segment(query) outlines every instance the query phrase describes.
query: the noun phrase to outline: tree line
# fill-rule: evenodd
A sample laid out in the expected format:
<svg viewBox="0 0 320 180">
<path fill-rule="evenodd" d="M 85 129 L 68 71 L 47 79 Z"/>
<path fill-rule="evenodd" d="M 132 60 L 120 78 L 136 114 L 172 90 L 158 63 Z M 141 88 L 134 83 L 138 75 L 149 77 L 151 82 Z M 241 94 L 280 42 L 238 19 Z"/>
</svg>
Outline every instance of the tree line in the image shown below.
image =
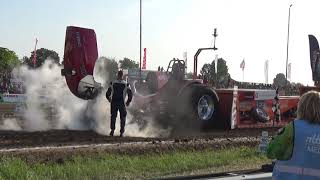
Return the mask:
<svg viewBox="0 0 320 180">
<path fill-rule="evenodd" d="M 30 67 L 31 68 L 38 68 L 44 64 L 45 60 L 50 59 L 54 61 L 56 63 L 60 65 L 60 59 L 59 55 L 55 51 L 43 48 L 39 49 L 36 50 L 36 62 L 34 65 L 33 60 L 33 59 L 35 55 L 34 51 L 32 51 L 30 57 L 25 56 L 21 59 L 18 58 L 17 54 L 13 51 L 3 47 L 0 47 L 0 72 L 9 71 L 10 71 L 15 67 L 21 65 L 26 65 Z"/>
<path fill-rule="evenodd" d="M 36 52 L 32 51 L 30 57 L 25 56 L 21 59 L 18 58 L 17 54 L 13 51 L 3 47 L 0 47 L 0 72 L 11 72 L 14 67 L 21 65 L 27 65 L 29 68 L 34 69 L 41 67 L 45 62 L 47 60 L 51 60 L 55 63 L 61 66 L 60 62 L 60 58 L 57 52 L 45 48 L 37 49 Z M 105 67 L 110 74 L 110 76 L 108 77 L 114 78 L 119 68 L 122 69 L 139 68 L 139 64 L 137 62 L 126 57 L 118 61 L 115 60 L 115 58 L 109 58 L 101 56 L 100 60 L 101 58 L 107 62 Z M 36 58 L 35 65 L 33 61 L 35 55 L 36 55 Z M 63 65 L 63 60 L 62 63 Z"/>
<path fill-rule="evenodd" d="M 31 68 L 39 68 L 44 64 L 46 60 L 51 59 L 60 66 L 60 58 L 57 52 L 45 48 L 37 49 L 35 53 L 32 50 L 30 57 L 25 56 L 21 59 L 18 58 L 17 54 L 13 51 L 3 47 L 0 47 L 0 72 L 9 72 L 15 67 L 21 65 L 26 65 Z M 228 87 L 229 83 L 232 79 L 228 71 L 229 69 L 226 62 L 223 58 L 219 58 L 217 62 L 217 68 L 214 60 L 210 63 L 204 64 L 200 70 L 201 79 L 202 78 L 206 79 L 209 85 L 216 87 L 220 86 L 223 87 Z M 110 79 L 116 79 L 116 74 L 119 69 L 124 69 L 139 68 L 139 63 L 126 57 L 118 61 L 114 58 L 110 58 L 102 56 L 101 58 L 106 62 L 105 67 Z M 285 77 L 283 73 L 278 73 L 274 79 L 272 83 L 274 87 L 278 87 L 283 89 L 289 87 L 299 87 L 303 85 L 299 83 L 290 83 Z M 36 64 L 33 63 L 33 59 L 36 52 Z M 187 73 L 188 78 L 192 78 L 192 73 Z"/>
</svg>

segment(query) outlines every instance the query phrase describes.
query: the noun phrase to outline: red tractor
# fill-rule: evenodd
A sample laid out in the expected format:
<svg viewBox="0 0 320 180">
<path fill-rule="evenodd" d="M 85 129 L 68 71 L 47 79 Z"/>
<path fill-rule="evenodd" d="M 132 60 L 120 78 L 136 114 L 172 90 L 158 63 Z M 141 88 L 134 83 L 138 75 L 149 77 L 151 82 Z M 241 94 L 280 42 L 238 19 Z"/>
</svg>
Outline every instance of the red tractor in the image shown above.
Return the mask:
<svg viewBox="0 0 320 180">
<path fill-rule="evenodd" d="M 243 128 L 256 128 L 265 127 L 282 126 L 293 119 L 299 97 L 279 97 L 280 104 L 281 120 L 280 122 L 275 121 L 274 115 L 272 109 L 273 100 L 276 95 L 275 90 L 265 90 L 256 89 L 252 90 L 244 89 L 213 89 L 204 84 L 202 79 L 197 79 L 197 66 L 198 56 L 202 50 L 215 50 L 218 48 L 202 48 L 198 50 L 194 57 L 194 70 L 192 79 L 187 79 L 185 75 L 185 61 L 177 59 L 171 60 L 169 64 L 166 72 L 158 71 L 143 71 L 145 83 L 141 79 L 139 70 L 130 73 L 128 69 L 128 79 L 132 86 L 134 93 L 134 100 L 132 104 L 128 109 L 133 116 L 134 122 L 138 122 L 142 129 L 150 120 L 150 116 L 156 123 L 166 127 L 172 127 L 176 130 L 185 129 L 189 130 L 213 127 L 222 127 L 226 129 Z M 64 68 L 61 72 L 65 77 L 69 88 L 73 94 L 82 99 L 94 99 L 103 89 L 101 85 L 94 80 L 93 71 L 98 55 L 96 36 L 94 30 L 76 27 L 67 27 L 64 56 Z M 313 74 L 313 78 L 316 83 L 317 87 L 312 87 L 318 89 L 320 83 L 319 46 L 317 41 L 313 36 L 309 36 L 310 44 L 310 57 Z M 305 88 L 301 90 L 307 91 L 311 88 Z"/>
<path fill-rule="evenodd" d="M 133 89 L 135 93 L 134 99 L 134 103 L 130 110 L 136 121 L 140 122 L 143 127 L 147 120 L 144 120 L 144 117 L 151 117 L 155 119 L 157 123 L 165 127 L 169 126 L 179 130 L 181 128 L 186 129 L 197 129 L 211 127 L 215 119 L 219 100 L 218 96 L 213 89 L 205 85 L 201 79 L 196 79 L 195 75 L 193 79 L 186 79 L 185 70 L 185 63 L 183 60 L 173 59 L 169 63 L 166 73 L 168 78 L 167 82 L 153 94 L 145 95 L 141 95 L 137 89 L 136 84 L 142 85 L 138 82 L 133 84 Z M 145 87 L 153 88 L 154 81 L 157 81 L 158 78 L 147 78 Z M 195 57 L 195 64 L 197 61 L 197 57 L 199 53 L 197 53 Z M 195 70 L 194 75 L 198 73 Z M 211 49 L 210 47 L 205 49 Z"/>
<path fill-rule="evenodd" d="M 135 82 L 132 84 L 135 91 L 134 102 L 129 110 L 134 114 L 134 117 L 140 121 L 146 116 L 150 115 L 157 120 L 158 123 L 164 126 L 182 127 L 186 127 L 194 129 L 211 123 L 215 120 L 216 110 L 219 99 L 215 91 L 211 88 L 203 84 L 201 79 L 196 79 L 197 71 L 197 58 L 201 50 L 214 50 L 217 48 L 206 48 L 198 50 L 194 60 L 195 66 L 194 79 L 185 79 L 185 61 L 176 59 L 170 61 L 166 72 L 162 79 L 151 74 L 147 75 L 147 82 L 152 94 L 142 95 L 136 90 Z M 94 80 L 93 73 L 94 65 L 98 57 L 96 37 L 94 30 L 71 26 L 67 27 L 65 43 L 64 60 L 64 69 L 60 72 L 65 76 L 69 88 L 73 94 L 82 99 L 94 99 L 101 90 L 101 85 Z"/>
</svg>

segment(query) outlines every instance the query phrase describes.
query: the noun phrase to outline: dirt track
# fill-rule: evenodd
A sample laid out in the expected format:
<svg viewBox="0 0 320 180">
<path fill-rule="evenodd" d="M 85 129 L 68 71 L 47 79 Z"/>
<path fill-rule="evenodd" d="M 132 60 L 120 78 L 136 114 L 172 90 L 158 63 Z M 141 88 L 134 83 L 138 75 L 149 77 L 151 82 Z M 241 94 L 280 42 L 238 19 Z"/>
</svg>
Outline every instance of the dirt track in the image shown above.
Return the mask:
<svg viewBox="0 0 320 180">
<path fill-rule="evenodd" d="M 42 132 L 26 132 L 0 131 L 0 157 L 20 157 L 31 163 L 39 162 L 42 163 L 52 162 L 57 163 L 62 163 L 67 160 L 79 155 L 88 157 L 101 153 L 132 154 L 161 153 L 166 153 L 178 150 L 201 150 L 208 149 L 212 150 L 219 149 L 226 147 L 251 146 L 257 146 L 260 140 L 259 138 L 262 130 L 268 130 L 271 135 L 275 133 L 277 129 L 262 129 L 258 130 L 248 129 L 246 130 L 235 130 L 227 131 L 217 130 L 206 133 L 199 133 L 195 135 L 175 137 L 161 138 L 124 137 L 122 138 L 116 136 L 114 137 L 100 135 L 92 131 L 81 131 L 59 130 L 54 130 Z"/>
<path fill-rule="evenodd" d="M 253 129 L 231 130 L 227 131 L 219 130 L 213 130 L 209 132 L 204 133 L 190 134 L 181 136 L 177 136 L 164 138 L 154 138 L 132 137 L 127 137 L 121 138 L 116 136 L 112 137 L 100 135 L 92 131 L 83 131 L 61 130 L 55 130 L 35 132 L 11 131 L 0 131 L 0 149 L 15 148 L 25 147 L 44 146 L 57 146 L 70 145 L 93 144 L 99 144 L 103 143 L 114 144 L 128 142 L 144 142 L 167 141 L 176 141 L 205 140 L 210 140 L 218 138 L 250 137 L 257 137 L 261 136 L 261 132 L 265 130 L 269 131 L 269 134 L 272 135 L 276 132 L 276 128 L 270 129 Z"/>
</svg>

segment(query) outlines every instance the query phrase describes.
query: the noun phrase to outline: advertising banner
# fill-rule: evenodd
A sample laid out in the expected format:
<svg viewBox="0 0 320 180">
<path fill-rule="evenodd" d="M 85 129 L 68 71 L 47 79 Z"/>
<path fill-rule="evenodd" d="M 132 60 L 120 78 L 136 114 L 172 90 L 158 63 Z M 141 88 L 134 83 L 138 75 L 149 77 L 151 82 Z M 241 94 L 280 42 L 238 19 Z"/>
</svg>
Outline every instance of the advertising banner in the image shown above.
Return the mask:
<svg viewBox="0 0 320 180">
<path fill-rule="evenodd" d="M 26 102 L 27 97 L 25 96 L 27 95 L 21 94 L 0 94 L 0 102 L 7 103 L 22 103 Z"/>
<path fill-rule="evenodd" d="M 315 36 L 311 35 L 308 35 L 309 39 L 310 58 L 310 65 L 311 65 L 313 81 L 320 81 L 320 73 L 319 58 L 320 54 L 319 49 L 319 45 L 317 40 Z"/>
</svg>

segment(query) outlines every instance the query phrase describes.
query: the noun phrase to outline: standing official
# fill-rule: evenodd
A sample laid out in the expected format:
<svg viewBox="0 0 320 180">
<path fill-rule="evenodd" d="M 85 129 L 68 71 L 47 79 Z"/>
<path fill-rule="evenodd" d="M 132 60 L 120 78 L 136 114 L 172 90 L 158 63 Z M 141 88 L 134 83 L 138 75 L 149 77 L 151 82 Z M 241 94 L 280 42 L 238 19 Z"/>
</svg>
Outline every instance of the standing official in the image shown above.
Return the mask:
<svg viewBox="0 0 320 180">
<path fill-rule="evenodd" d="M 114 135 L 115 126 L 117 114 L 118 110 L 120 113 L 120 137 L 123 137 L 125 130 L 126 116 L 127 114 L 126 110 L 126 106 L 129 106 L 132 100 L 132 92 L 128 83 L 127 82 L 123 80 L 123 71 L 119 70 L 117 74 L 117 80 L 111 82 L 109 87 L 106 93 L 106 97 L 111 104 L 111 120 L 110 127 L 111 129 L 110 136 Z M 128 95 L 128 98 L 125 104 L 125 101 L 126 95 Z"/>
<path fill-rule="evenodd" d="M 285 128 L 281 129 L 276 137 L 269 143 L 267 150 L 267 156 L 271 159 L 277 159 L 277 160 L 273 169 L 273 179 L 278 180 L 288 179 L 291 180 L 311 180 L 320 179 L 320 107 L 320 93 L 315 91 L 309 91 L 300 97 L 297 112 L 297 119 L 289 123 Z"/>
</svg>

